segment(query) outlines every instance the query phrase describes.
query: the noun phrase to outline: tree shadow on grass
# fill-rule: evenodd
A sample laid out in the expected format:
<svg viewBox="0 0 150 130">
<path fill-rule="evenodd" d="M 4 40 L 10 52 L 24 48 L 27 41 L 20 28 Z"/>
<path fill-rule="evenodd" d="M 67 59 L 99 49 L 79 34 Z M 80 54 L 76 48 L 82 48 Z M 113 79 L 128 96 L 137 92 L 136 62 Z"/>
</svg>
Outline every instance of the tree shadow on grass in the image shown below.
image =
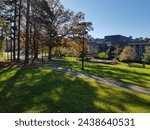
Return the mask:
<svg viewBox="0 0 150 130">
<path fill-rule="evenodd" d="M 149 81 L 147 79 L 149 75 L 150 78 L 150 74 L 144 73 L 132 72 L 128 70 L 123 69 L 115 67 L 107 66 L 95 66 L 91 69 L 93 70 L 89 70 L 87 66 L 86 73 L 93 74 L 93 75 L 105 78 L 107 78 L 118 81 L 125 82 L 141 86 L 149 88 L 148 83 L 149 85 Z"/>
<path fill-rule="evenodd" d="M 102 102 L 106 104 L 107 108 L 108 111 L 113 112 L 119 112 L 123 113 L 127 112 L 131 113 L 150 112 L 150 96 L 146 96 L 146 99 L 144 95 L 135 93 L 127 90 L 122 89 L 118 89 L 115 87 L 110 87 L 109 89 L 104 87 L 103 90 L 103 92 L 104 90 L 106 94 L 107 92 L 107 96 L 104 97 L 106 98 L 101 98 L 100 96 L 99 101 L 99 102 L 103 103 Z"/>
<path fill-rule="evenodd" d="M 77 78 L 73 79 L 73 77 L 69 75 L 68 79 L 63 73 L 55 71 L 53 72 L 52 70 L 47 72 L 48 71 L 39 72 L 42 70 L 38 69 L 32 69 L 32 70 L 24 68 L 22 68 L 17 71 L 15 75 L 7 80 L 1 82 L 0 101 L 0 112 L 93 112 L 97 111 L 97 108 L 93 105 L 93 101 L 95 97 L 96 99 L 96 94 L 94 93 L 95 89 L 91 87 L 90 86 L 89 84 Z"/>
<path fill-rule="evenodd" d="M 6 72 L 10 70 L 14 65 L 15 64 L 10 64 L 10 62 L 0 62 L 0 71 L 1 69 L 0 74 L 1 74 Z"/>
<path fill-rule="evenodd" d="M 49 69 L 45 68 L 38 67 L 36 68 L 22 68 L 18 69 L 14 76 L 8 79 L 1 82 L 0 85 L 0 111 L 5 113 L 10 112 L 34 112 L 55 113 L 59 112 L 63 113 L 63 112 L 67 113 L 72 112 L 72 113 L 76 112 L 83 113 L 81 112 L 87 113 L 87 112 L 91 113 L 100 112 L 129 112 L 128 109 L 122 101 L 125 101 L 125 103 L 134 105 L 138 107 L 148 108 L 150 105 L 150 101 L 144 100 L 140 97 L 137 96 L 132 93 L 129 93 L 123 90 L 111 88 L 112 87 L 102 84 L 98 84 L 95 82 L 84 79 L 78 78 L 61 72 L 53 71 Z M 141 112 L 147 112 L 145 109 Z"/>
<path fill-rule="evenodd" d="M 92 64 L 86 63 L 85 66 L 85 71 L 82 71 L 79 69 L 81 65 L 79 62 L 63 61 L 53 61 L 52 64 L 57 66 L 61 66 L 65 68 L 67 68 L 84 73 L 86 73 L 91 74 L 96 76 L 110 79 L 127 83 L 135 84 L 136 85 L 149 88 L 149 84 L 150 84 L 148 77 L 150 77 L 150 75 L 149 73 L 145 71 L 145 74 L 144 72 L 140 72 L 128 70 L 124 68 L 120 68 L 116 66 L 113 66 L 101 64 Z"/>
</svg>

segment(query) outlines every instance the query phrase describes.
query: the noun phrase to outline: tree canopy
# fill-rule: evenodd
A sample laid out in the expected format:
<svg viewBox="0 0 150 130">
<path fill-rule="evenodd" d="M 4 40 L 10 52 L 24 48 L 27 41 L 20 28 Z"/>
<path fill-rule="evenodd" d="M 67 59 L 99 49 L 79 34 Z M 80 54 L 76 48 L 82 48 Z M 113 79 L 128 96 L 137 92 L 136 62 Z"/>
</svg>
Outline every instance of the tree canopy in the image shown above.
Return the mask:
<svg viewBox="0 0 150 130">
<path fill-rule="evenodd" d="M 130 61 L 135 59 L 136 57 L 136 52 L 134 48 L 130 46 L 126 46 L 123 50 L 120 55 L 120 60 L 123 61 Z"/>
<path fill-rule="evenodd" d="M 75 12 L 65 8 L 61 3 L 59 0 L 23 0 L 25 1 L 19 0 L 2 0 L 1 3 L 0 9 L 3 19 L 4 17 L 8 18 L 4 20 L 4 23 L 8 23 L 6 29 L 4 29 L 4 26 L 0 25 L 3 29 L 5 33 L 8 32 L 6 37 L 9 39 L 11 46 L 10 44 L 10 49 L 13 56 L 13 60 L 16 60 L 16 50 L 17 52 L 17 58 L 19 62 L 20 57 L 20 53 L 24 52 L 25 56 L 25 61 L 28 62 L 29 60 L 29 54 L 33 54 L 32 60 L 33 59 L 34 60 L 38 59 L 38 54 L 44 49 L 48 51 L 48 59 L 51 59 L 52 55 L 52 51 L 54 47 L 63 46 L 67 43 L 71 41 L 80 41 L 77 39 L 84 37 L 88 34 L 88 31 L 92 30 L 92 23 L 90 22 L 85 22 L 85 14 L 81 12 L 79 12 L 75 13 Z"/>
</svg>

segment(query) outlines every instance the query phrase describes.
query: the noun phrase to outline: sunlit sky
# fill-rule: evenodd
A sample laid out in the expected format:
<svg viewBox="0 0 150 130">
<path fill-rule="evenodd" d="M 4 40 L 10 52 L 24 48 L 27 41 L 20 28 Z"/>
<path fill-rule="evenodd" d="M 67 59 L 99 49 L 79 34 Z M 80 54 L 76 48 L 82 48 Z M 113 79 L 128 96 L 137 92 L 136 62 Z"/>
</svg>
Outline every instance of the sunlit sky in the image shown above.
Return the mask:
<svg viewBox="0 0 150 130">
<path fill-rule="evenodd" d="M 150 37 L 150 0 L 60 0 L 62 3 L 66 8 L 76 12 L 81 11 L 84 13 L 86 18 L 85 21 L 90 21 L 93 23 L 94 31 L 90 32 L 91 35 L 96 38 L 102 38 L 107 35 L 114 35 L 118 34 L 128 36 L 133 36 L 133 38 L 142 37 Z"/>
</svg>

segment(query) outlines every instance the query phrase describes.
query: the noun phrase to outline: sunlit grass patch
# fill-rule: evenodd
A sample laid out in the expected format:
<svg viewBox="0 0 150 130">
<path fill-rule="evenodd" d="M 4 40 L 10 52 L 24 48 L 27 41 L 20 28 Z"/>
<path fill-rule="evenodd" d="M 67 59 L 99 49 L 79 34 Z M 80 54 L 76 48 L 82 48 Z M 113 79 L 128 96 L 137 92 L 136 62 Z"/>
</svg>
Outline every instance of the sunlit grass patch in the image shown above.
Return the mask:
<svg viewBox="0 0 150 130">
<path fill-rule="evenodd" d="M 124 82 L 129 83 L 143 87 L 150 88 L 150 69 L 148 68 L 144 68 L 130 67 L 126 64 L 125 63 L 121 63 L 118 65 L 114 65 L 99 63 L 100 64 L 95 63 L 91 63 L 87 62 L 85 64 L 85 69 L 83 72 L 81 69 L 81 62 L 77 61 L 73 62 L 69 61 L 70 62 L 64 61 L 54 61 L 50 62 L 51 65 L 55 65 L 59 66 L 73 70 L 84 73 L 86 73 L 101 77 L 114 80 L 120 81 Z M 149 67 L 149 65 L 146 66 Z"/>
<path fill-rule="evenodd" d="M 127 90 L 104 84 L 97 83 L 96 81 L 80 77 L 76 77 L 71 75 L 49 69 L 50 68 L 37 67 L 35 68 L 14 68 L 9 70 L 2 73 L 0 71 L 0 77 L 4 76 L 6 80 L 0 78 L 0 112 L 150 112 L 150 96 L 145 95 L 132 92 Z"/>
</svg>

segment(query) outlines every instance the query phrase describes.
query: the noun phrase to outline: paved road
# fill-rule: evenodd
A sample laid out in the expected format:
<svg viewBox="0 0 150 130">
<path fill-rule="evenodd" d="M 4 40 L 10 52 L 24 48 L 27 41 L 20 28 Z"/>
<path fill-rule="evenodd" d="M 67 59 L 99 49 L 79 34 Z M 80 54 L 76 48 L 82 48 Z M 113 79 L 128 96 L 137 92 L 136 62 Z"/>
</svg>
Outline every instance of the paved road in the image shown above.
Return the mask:
<svg viewBox="0 0 150 130">
<path fill-rule="evenodd" d="M 50 68 L 54 70 L 60 71 L 66 73 L 76 76 L 81 77 L 88 78 L 92 80 L 95 80 L 97 82 L 107 84 L 111 86 L 114 86 L 130 90 L 136 92 L 144 94 L 150 95 L 150 89 L 141 87 L 139 86 L 134 85 L 122 82 L 112 80 L 106 79 L 92 75 L 88 74 L 79 73 L 79 72 L 68 69 L 62 68 L 63 67 L 50 66 L 49 64 L 46 64 L 42 65 L 42 66 Z"/>
</svg>

